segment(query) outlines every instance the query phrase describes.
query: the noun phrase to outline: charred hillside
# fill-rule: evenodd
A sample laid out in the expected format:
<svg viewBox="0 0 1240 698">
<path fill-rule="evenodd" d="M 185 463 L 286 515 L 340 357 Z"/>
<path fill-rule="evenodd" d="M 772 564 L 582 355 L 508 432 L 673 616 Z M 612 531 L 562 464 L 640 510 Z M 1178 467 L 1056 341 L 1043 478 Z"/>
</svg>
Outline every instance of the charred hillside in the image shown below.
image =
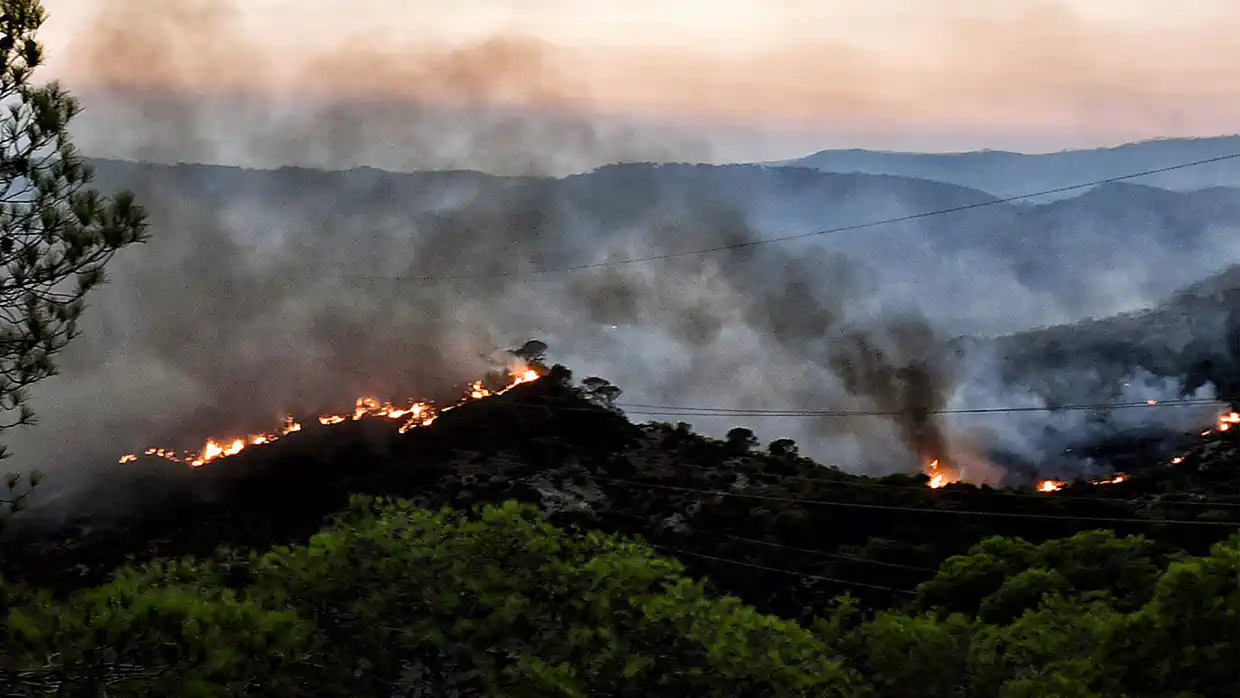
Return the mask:
<svg viewBox="0 0 1240 698">
<path fill-rule="evenodd" d="M 1201 550 L 1240 526 L 1235 431 L 1200 437 L 1177 465 L 1154 458 L 1138 465 L 1127 481 L 1112 485 L 1071 484 L 1052 494 L 955 484 L 931 490 L 924 475 L 872 478 L 852 475 L 799 456 L 793 443 L 778 442 L 764 449 L 742 428 L 720 441 L 695 434 L 689 424 L 633 424 L 607 402 L 608 394 L 575 385 L 566 369 L 557 366 L 543 379 L 444 413 L 432 426 L 400 434 L 381 420 L 365 420 L 320 428 L 313 425 L 278 442 L 193 468 L 145 457 L 119 467 L 81 499 L 62 503 L 76 515 L 57 527 L 21 519 L 5 543 L 4 576 L 63 592 L 97 583 L 129 557 L 209 555 L 219 546 L 252 550 L 306 539 L 354 493 L 407 497 L 426 505 L 462 507 L 514 498 L 540 505 L 557 523 L 639 534 L 685 561 L 693 572 L 767 610 L 803 618 L 845 590 L 880 605 L 897 602 L 947 557 L 990 535 L 1011 535 L 1038 542 L 1099 526 L 1153 537 L 1164 551 Z"/>
</svg>

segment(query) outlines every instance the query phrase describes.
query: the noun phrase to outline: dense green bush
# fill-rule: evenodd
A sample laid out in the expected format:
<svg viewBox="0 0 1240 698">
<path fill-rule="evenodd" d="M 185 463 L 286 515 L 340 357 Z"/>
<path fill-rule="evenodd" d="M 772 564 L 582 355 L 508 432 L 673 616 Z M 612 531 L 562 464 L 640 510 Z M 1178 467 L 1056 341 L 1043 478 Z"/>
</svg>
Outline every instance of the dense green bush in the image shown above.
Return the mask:
<svg viewBox="0 0 1240 698">
<path fill-rule="evenodd" d="M 869 612 L 849 596 L 838 599 L 808 628 L 759 612 L 731 597 L 711 597 L 674 560 L 659 557 L 641 541 L 604 534 L 567 531 L 547 524 L 536 509 L 510 502 L 465 512 L 420 510 L 406 501 L 354 497 L 351 507 L 306 544 L 246 556 L 223 550 L 213 560 L 164 560 L 121 570 L 111 583 L 60 599 L 11 587 L 0 598 L 5 642 L 0 671 L 6 695 L 179 695 L 805 696 L 940 696 L 1030 698 L 1037 696 L 1177 696 L 1181 698 L 1227 695 L 1240 681 L 1235 658 L 1240 650 L 1240 535 L 1217 545 L 1209 556 L 1160 559 L 1146 540 L 1093 531 L 1039 545 L 995 537 L 946 562 L 906 608 Z"/>
<path fill-rule="evenodd" d="M 978 544 L 968 554 L 947 560 L 937 576 L 920 587 L 917 600 L 908 610 L 887 610 L 863 621 L 855 604 L 843 603 L 816 625 L 821 638 L 839 651 L 847 666 L 865 676 L 880 695 L 1027 698 L 1046 696 L 1175 696 L 1182 698 L 1233 695 L 1240 682 L 1240 597 L 1240 535 L 1215 545 L 1208 557 L 1178 557 L 1159 570 L 1150 543 L 1141 537 L 1119 538 L 1107 531 L 1087 531 L 1072 537 L 1035 546 L 1016 540 L 993 538 Z"/>
<path fill-rule="evenodd" d="M 733 598 L 707 598 L 701 585 L 683 577 L 678 561 L 657 558 L 646 545 L 597 533 L 573 535 L 544 523 L 536 510 L 512 503 L 479 509 L 475 516 L 418 510 L 407 502 L 355 499 L 352 508 L 307 544 L 243 558 L 225 554 L 213 562 L 161 562 L 122 572 L 113 583 L 58 604 L 45 596 L 9 613 L 4 668 L 9 679 L 32 693 L 52 678 L 88 693 L 103 685 L 153 695 L 262 693 L 295 695 L 301 686 L 326 695 L 383 695 L 420 685 L 436 695 L 479 693 L 509 696 L 606 695 L 820 696 L 853 695 L 853 681 L 811 631 L 751 609 Z"/>
</svg>

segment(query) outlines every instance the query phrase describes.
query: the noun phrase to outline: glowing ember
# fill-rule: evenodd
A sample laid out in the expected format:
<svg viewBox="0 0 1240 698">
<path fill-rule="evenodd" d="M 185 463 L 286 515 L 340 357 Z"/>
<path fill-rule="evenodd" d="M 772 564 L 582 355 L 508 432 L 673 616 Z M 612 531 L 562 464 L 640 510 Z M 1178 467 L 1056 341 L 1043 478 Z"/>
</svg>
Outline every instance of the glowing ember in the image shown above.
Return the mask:
<svg viewBox="0 0 1240 698">
<path fill-rule="evenodd" d="M 368 396 L 356 399 L 353 411 L 348 414 L 333 414 L 318 416 L 320 425 L 328 426 L 365 419 L 380 418 L 403 421 L 398 432 L 403 434 L 413 428 L 432 425 L 438 415 L 434 407 L 423 401 L 411 401 L 401 407 L 389 402 L 381 402 L 376 398 Z M 272 433 L 261 433 L 223 439 L 209 439 L 197 454 L 183 456 L 171 449 L 149 448 L 144 454 L 198 467 L 218 459 L 236 455 L 248 447 L 271 443 L 289 434 L 303 430 L 301 425 L 291 416 L 287 416 L 281 429 Z M 471 401 L 505 393 L 515 387 L 539 379 L 539 373 L 530 369 L 523 369 L 510 375 L 512 382 L 500 391 L 493 392 L 484 388 L 480 380 L 470 385 L 467 395 L 455 405 L 445 407 L 441 412 Z M 120 464 L 137 460 L 137 454 L 127 454 L 119 459 Z"/>
<path fill-rule="evenodd" d="M 1102 485 L 1117 484 L 1126 481 L 1127 476 L 1123 474 L 1117 474 L 1111 478 L 1096 480 L 1091 483 L 1097 485 Z"/>
<path fill-rule="evenodd" d="M 1067 484 L 1063 481 L 1045 480 L 1038 483 L 1037 490 L 1040 492 L 1054 492 L 1063 488 Z"/>
<path fill-rule="evenodd" d="M 1177 465 L 1183 462 L 1185 458 L 1181 457 L 1175 457 L 1171 459 L 1171 463 Z"/>
</svg>

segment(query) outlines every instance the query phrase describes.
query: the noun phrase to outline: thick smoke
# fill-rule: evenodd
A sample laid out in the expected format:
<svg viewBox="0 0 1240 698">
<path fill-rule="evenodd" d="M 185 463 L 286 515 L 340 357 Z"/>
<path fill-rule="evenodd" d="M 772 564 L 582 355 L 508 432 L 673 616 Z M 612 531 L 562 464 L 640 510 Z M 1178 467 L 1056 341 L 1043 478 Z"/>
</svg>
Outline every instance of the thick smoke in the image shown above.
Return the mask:
<svg viewBox="0 0 1240 698">
<path fill-rule="evenodd" d="M 228 162 L 260 167 L 299 166 L 345 169 L 364 164 L 394 170 L 475 169 L 519 175 L 565 174 L 620 160 L 704 159 L 709 153 L 702 145 L 683 137 L 654 139 L 648 131 L 618 119 L 584 115 L 592 100 L 590 91 L 548 56 L 553 47 L 534 37 L 509 32 L 466 43 L 448 43 L 409 27 L 410 49 L 387 53 L 362 35 L 342 38 L 339 45 L 299 45 L 293 54 L 276 54 L 262 39 L 248 32 L 236 7 L 226 0 L 168 0 L 154 13 L 143 0 L 99 0 L 94 18 L 68 45 L 61 69 L 81 86 L 79 91 L 92 115 L 75 133 L 82 150 L 98 155 L 158 162 Z"/>
<path fill-rule="evenodd" d="M 751 244 L 805 226 L 842 225 L 978 201 L 979 192 L 909 180 L 667 166 L 608 167 L 584 176 L 540 178 L 605 160 L 672 160 L 696 149 L 629 130 L 613 132 L 585 113 L 531 107 L 550 93 L 566 104 L 588 101 L 588 93 L 540 69 L 537 44 L 503 35 L 470 47 L 431 52 L 424 62 L 399 67 L 418 90 L 403 102 L 330 99 L 276 102 L 247 92 L 249 72 L 268 69 L 216 4 L 177 3 L 157 13 L 140 13 L 132 3 L 111 3 L 77 47 L 85 63 L 99 66 L 96 93 L 78 128 L 86 148 L 102 142 L 91 115 L 111 108 L 107 121 L 129 126 L 106 134 L 113 155 L 156 160 L 223 160 L 247 150 L 275 162 L 343 165 L 376 163 L 409 170 L 470 167 L 525 175 L 502 178 L 473 171 L 397 174 L 361 169 L 334 173 L 289 168 L 271 172 L 99 162 L 100 187 L 133 187 L 152 212 L 154 240 L 116 258 L 111 284 L 91 297 L 83 335 L 64 357 L 64 374 L 37 387 L 41 426 L 12 435 L 13 467 L 61 471 L 114 463 L 114 456 L 149 444 L 186 446 L 207 435 L 273 426 L 284 412 L 339 409 L 361 393 L 391 398 L 445 394 L 489 369 L 495 351 L 536 336 L 550 343 L 553 357 L 583 374 L 601 374 L 624 388 L 627 403 L 891 413 L 758 421 L 753 425 L 763 438 L 796 437 L 806 453 L 852 470 L 905 471 L 942 456 L 980 478 L 991 478 L 989 456 L 1004 449 L 1031 463 L 1055 456 L 1084 433 L 1110 433 L 1079 412 L 945 420 L 940 409 L 1175 396 L 1185 388 L 1179 373 L 1157 362 L 1068 357 L 1068 366 L 1048 364 L 1049 347 L 1024 358 L 999 341 L 957 346 L 948 341 L 964 319 L 998 332 L 1142 304 L 1158 291 L 1098 283 L 1043 251 L 1025 226 L 1065 216 L 1064 210 L 999 206 L 981 213 L 782 245 Z M 221 56 L 246 69 L 220 76 L 221 91 L 207 96 L 178 88 Z M 1131 245 L 1119 257 L 1146 271 L 1175 258 L 1152 233 L 1141 250 L 1159 261 L 1141 263 Z M 1064 254 L 1089 261 L 1103 235 L 1074 231 Z M 689 417 L 665 411 L 715 435 L 754 417 Z M 667 259 L 563 273 L 542 270 L 653 254 Z M 130 84 L 119 65 L 164 75 L 148 85 Z M 239 134 L 222 127 L 225 109 L 252 122 Z M 1207 237 L 1193 249 L 1227 250 L 1227 236 Z M 375 58 L 362 73 L 373 79 L 394 69 Z M 746 184 L 755 178 L 782 182 L 761 193 Z M 1205 357 L 1222 335 L 1202 331 Z M 700 255 L 678 253 L 724 246 L 738 250 Z M 797 202 L 777 211 L 779 197 Z"/>
</svg>

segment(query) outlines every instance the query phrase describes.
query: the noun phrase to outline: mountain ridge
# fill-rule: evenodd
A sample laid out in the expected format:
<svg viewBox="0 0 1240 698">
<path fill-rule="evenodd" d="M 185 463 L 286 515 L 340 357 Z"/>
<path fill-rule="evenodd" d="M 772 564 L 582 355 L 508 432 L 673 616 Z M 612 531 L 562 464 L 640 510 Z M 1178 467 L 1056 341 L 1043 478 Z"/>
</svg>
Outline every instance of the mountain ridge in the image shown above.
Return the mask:
<svg viewBox="0 0 1240 698">
<path fill-rule="evenodd" d="M 927 153 L 857 149 L 823 150 L 809 155 L 765 163 L 772 166 L 806 167 L 827 171 L 916 176 L 978 188 L 1003 198 L 1102 179 L 1107 179 L 1191 162 L 1240 153 L 1240 134 L 1205 138 L 1175 138 L 1155 139 L 1099 148 L 1081 148 L 1048 153 L 1022 153 L 1010 151 L 970 151 L 950 153 Z M 1218 186 L 1240 186 L 1240 169 L 1234 161 L 1224 161 L 1141 177 L 1141 181 L 1166 189 L 1187 190 Z"/>
</svg>

